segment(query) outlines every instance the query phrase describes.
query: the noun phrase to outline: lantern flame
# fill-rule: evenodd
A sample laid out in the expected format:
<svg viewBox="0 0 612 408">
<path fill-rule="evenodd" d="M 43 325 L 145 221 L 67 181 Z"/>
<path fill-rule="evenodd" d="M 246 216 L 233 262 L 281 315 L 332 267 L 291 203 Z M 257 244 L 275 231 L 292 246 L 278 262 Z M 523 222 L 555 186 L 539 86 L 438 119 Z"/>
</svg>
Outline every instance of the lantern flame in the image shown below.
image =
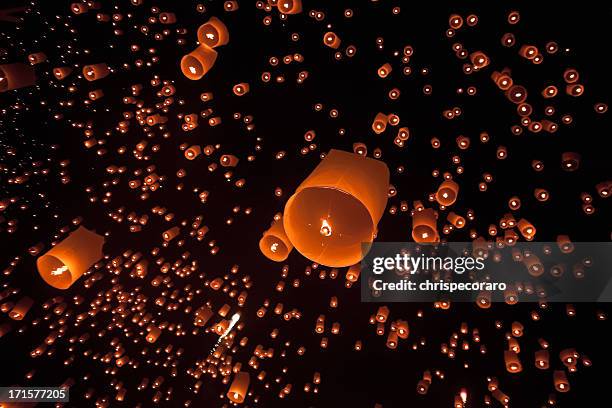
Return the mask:
<svg viewBox="0 0 612 408">
<path fill-rule="evenodd" d="M 57 268 L 50 272 L 51 275 L 54 276 L 62 275 L 65 271 L 68 271 L 68 267 L 65 265 L 62 266 Z"/>
<path fill-rule="evenodd" d="M 332 235 L 332 228 L 331 226 L 326 219 L 323 219 L 322 222 L 320 230 L 320 234 L 326 237 L 328 237 Z"/>
</svg>

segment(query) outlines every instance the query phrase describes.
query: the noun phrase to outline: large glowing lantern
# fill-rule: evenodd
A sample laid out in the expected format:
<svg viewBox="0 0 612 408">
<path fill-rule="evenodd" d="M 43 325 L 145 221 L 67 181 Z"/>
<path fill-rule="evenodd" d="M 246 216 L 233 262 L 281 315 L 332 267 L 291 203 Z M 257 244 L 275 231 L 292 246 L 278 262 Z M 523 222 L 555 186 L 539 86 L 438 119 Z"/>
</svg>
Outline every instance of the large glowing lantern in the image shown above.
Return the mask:
<svg viewBox="0 0 612 408">
<path fill-rule="evenodd" d="M 377 232 L 377 225 L 384 211 L 388 199 L 389 173 L 388 167 L 381 161 L 338 150 L 331 150 L 324 159 L 295 191 L 286 204 L 283 217 L 285 233 L 295 248 L 308 259 L 326 266 L 341 267 L 357 264 L 365 255 L 362 244 L 371 244 Z"/>
<path fill-rule="evenodd" d="M 102 249 L 105 238 L 81 226 L 43 255 L 37 259 L 37 268 L 42 278 L 50 285 L 58 289 L 67 289 L 97 261 L 103 256 Z"/>
<path fill-rule="evenodd" d="M 243 403 L 246 397 L 250 381 L 250 377 L 248 372 L 240 371 L 235 374 L 235 375 L 232 383 L 227 394 L 228 398 L 235 403 Z"/>
<path fill-rule="evenodd" d="M 0 65 L 0 92 L 3 92 L 34 85 L 36 78 L 34 70 L 31 66 L 21 63 L 11 63 L 13 64 Z"/>
</svg>

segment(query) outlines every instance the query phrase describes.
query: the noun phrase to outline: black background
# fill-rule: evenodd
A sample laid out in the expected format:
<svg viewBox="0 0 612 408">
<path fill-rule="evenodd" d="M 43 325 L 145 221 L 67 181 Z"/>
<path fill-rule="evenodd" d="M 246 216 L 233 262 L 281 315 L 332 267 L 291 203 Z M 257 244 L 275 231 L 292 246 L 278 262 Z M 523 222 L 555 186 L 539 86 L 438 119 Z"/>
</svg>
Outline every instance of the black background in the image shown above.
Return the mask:
<svg viewBox="0 0 612 408">
<path fill-rule="evenodd" d="M 286 199 L 319 161 L 318 154 L 333 148 L 351 150 L 355 141 L 381 148 L 399 194 L 389 202 L 425 200 L 440 182 L 431 176 L 432 169 L 451 170 L 450 156 L 458 152 L 454 140 L 460 133 L 471 137 L 473 146 L 462 155 L 465 173 L 459 178 L 462 190 L 454 210 L 463 213 L 470 207 L 476 214 L 475 228 L 482 234 L 506 212 L 508 198 L 515 194 L 525 197 L 519 216 L 529 219 L 538 229 L 537 241 L 548 241 L 565 232 L 575 241 L 607 241 L 610 237 L 610 205 L 596 196 L 594 216 L 583 215 L 579 194 L 609 178 L 609 115 L 596 115 L 592 105 L 609 99 L 610 7 L 602 2 L 580 2 L 568 7 L 552 1 L 492 5 L 354 1 L 305 2 L 304 12 L 281 23 L 275 10 L 272 26 L 262 26 L 264 12 L 243 1 L 236 13 L 223 13 L 221 1 L 205 2 L 207 13 L 197 14 L 194 2 L 147 2 L 137 9 L 122 1 L 116 3 L 140 25 L 153 4 L 177 14 L 177 25 L 188 29 L 186 46 L 176 45 L 176 33 L 164 41 L 153 41 L 123 21 L 124 36 L 114 36 L 110 24 L 95 23 L 94 12 L 68 18 L 75 35 L 60 26 L 70 14 L 67 1 L 46 1 L 34 6 L 19 30 L 3 22 L 5 62 L 22 60 L 31 52 L 44 50 L 50 61 L 38 66 L 39 86 L 0 96 L 3 109 L 19 102 L 21 109 L 8 108 L 2 115 L 2 163 L 9 168 L 24 168 L 33 159 L 48 160 L 51 176 L 34 178 L 26 185 L 9 185 L 2 173 L 1 197 L 19 195 L 31 208 L 2 214 L 8 219 L 19 218 L 19 231 L 11 236 L 2 229 L 2 260 L 21 254 L 24 260 L 5 281 L 38 301 L 17 333 L 18 324 L 1 340 L 2 384 L 25 384 L 24 374 L 35 366 L 34 385 L 58 385 L 70 376 L 76 380 L 69 406 L 92 406 L 81 397 L 88 386 L 117 403 L 102 364 L 79 356 L 69 368 L 61 365 L 67 354 L 65 338 L 57 343 L 55 357 L 32 360 L 28 355 L 49 330 L 29 325 L 45 300 L 60 293 L 41 282 L 27 248 L 38 241 L 50 242 L 55 231 L 80 214 L 88 227 L 111 234 L 104 251 L 112 258 L 129 248 L 145 253 L 158 244 L 167 224 L 153 216 L 145 232 L 130 235 L 125 224 L 114 224 L 105 213 L 122 205 L 141 214 L 157 203 L 166 206 L 182 220 L 201 214 L 222 251 L 210 257 L 207 244 L 190 240 L 185 248 L 165 249 L 168 260 L 189 249 L 208 277 L 223 276 L 234 263 L 255 280 L 243 313 L 249 345 L 234 357 L 245 365 L 255 344 L 280 349 L 289 340 L 288 357 L 261 362 L 271 381 L 286 365 L 289 374 L 267 392 L 251 371 L 252 392 L 261 396 L 259 406 L 373 407 L 449 406 L 462 387 L 467 388 L 471 406 L 481 406 L 488 376 L 496 376 L 515 407 L 541 407 L 553 389 L 551 372 L 532 367 L 540 336 L 551 342 L 551 365 L 560 370 L 558 351 L 570 346 L 588 355 L 595 364 L 570 376 L 571 392 L 558 397 L 560 407 L 580 407 L 590 397 L 606 398 L 605 380 L 610 362 L 608 322 L 597 322 L 595 310 L 610 310 L 608 305 L 579 304 L 576 318 L 567 318 L 564 305 L 551 304 L 539 322 L 530 322 L 529 314 L 537 305 L 495 305 L 485 312 L 472 305 L 456 304 L 447 312 L 434 311 L 431 304 L 392 304 L 392 316 L 411 323 L 411 337 L 392 352 L 367 321 L 378 305 L 359 303 L 359 288 L 344 289 L 342 277 L 322 280 L 302 273 L 308 262 L 294 250 L 287 262 L 291 267 L 285 294 L 273 292 L 283 266 L 266 260 L 256 245 L 274 214 L 282 210 Z M 146 136 L 134 122 L 129 134 L 106 137 L 109 153 L 100 158 L 82 147 L 83 134 L 71 123 L 93 119 L 98 134 L 115 127 L 124 108 L 120 100 L 135 82 L 145 85 L 141 98 L 151 107 L 156 99 L 148 83 L 153 73 L 173 82 L 186 105 L 172 108 L 167 126 L 173 137 L 164 140 L 158 130 L 150 144 L 159 143 L 162 149 L 150 161 L 170 180 L 146 202 L 127 187 L 127 177 L 113 191 L 113 204 L 89 203 L 85 185 L 103 191 L 102 182 L 113 178 L 104 171 L 109 164 L 126 165 L 131 170 L 147 165 L 132 159 L 130 149 Z M 537 115 L 545 104 L 536 94 L 551 82 L 562 85 L 561 76 L 566 67 L 576 67 L 587 92 L 582 98 L 556 97 L 557 114 L 572 113 L 574 122 L 555 133 L 510 135 L 510 127 L 518 122 L 515 108 L 489 80 L 491 70 L 511 66 L 514 79 L 528 88 Z M 185 349 L 175 380 L 162 367 L 121 368 L 117 377 L 128 390 L 126 405 L 151 406 L 152 391 L 135 391 L 142 376 L 165 375 L 175 394 L 169 407 L 193 397 L 195 406 L 222 406 L 216 395 L 226 392 L 227 386 L 206 378 L 202 392 L 194 398 L 189 389 L 194 380 L 184 373 L 195 360 L 203 358 L 216 340 L 213 335 L 163 338 Z M 181 57 L 195 47 L 195 30 L 213 14 L 228 25 L 231 42 L 220 49 L 215 67 L 199 82 L 184 79 L 177 65 Z M 64 64 L 86 64 L 105 61 L 118 72 L 92 84 L 79 79 L 74 109 L 56 108 L 68 93 L 47 76 L 51 68 Z M 221 150 L 241 158 L 232 181 L 244 176 L 248 184 L 241 190 L 224 180 L 221 169 L 209 174 L 205 160 L 185 161 L 179 143 L 222 144 Z M 493 327 L 497 319 L 507 328 L 514 319 L 524 322 L 526 335 L 520 339 L 524 373 L 512 376 L 503 369 L 504 331 Z M 475 347 L 451 360 L 440 353 L 440 346 L 463 322 L 478 328 L 489 352 L 481 357 Z M 545 63 L 536 67 L 517 56 L 517 47 L 506 49 L 499 44 L 502 33 L 513 30 L 519 43 L 532 43 L 541 48 L 552 39 L 571 52 L 545 56 Z M 223 120 L 223 125 L 210 129 L 202 119 L 196 132 L 182 133 L 175 113 L 204 110 L 199 94 L 211 90 L 216 96 L 210 105 Z M 375 136 L 369 126 L 378 111 L 397 113 L 412 135 L 403 151 L 395 148 L 391 130 Z M 484 50 L 493 62 L 485 71 L 466 77 L 450 46 L 459 40 L 470 50 Z M 410 216 L 401 213 L 383 216 L 379 226 L 379 241 L 410 240 Z M 152 68 L 122 70 L 120 65 L 138 58 L 127 51 L 132 43 L 156 48 L 161 62 Z M 286 323 L 269 311 L 265 319 L 256 319 L 255 312 L 265 298 L 300 309 L 303 318 Z M 357 56 L 334 61 L 333 51 L 320 43 L 327 24 L 344 40 L 342 46 L 356 44 Z M 476 28 L 463 30 L 453 40 L 445 37 L 449 13 L 476 13 L 481 20 Z M 313 333 L 317 315 L 342 323 L 341 336 L 328 335 L 330 346 L 325 350 L 319 349 L 320 336 Z M 445 381 L 435 380 L 426 396 L 416 395 L 416 384 L 425 369 L 443 369 Z M 411 76 L 403 77 L 392 52 L 409 44 L 414 47 Z M 107 278 L 88 291 L 78 284 L 64 294 L 66 298 L 80 292 L 87 301 L 73 313 L 82 313 L 98 291 L 112 287 Z M 566 151 L 578 151 L 583 157 L 579 171 L 570 173 L 560 170 L 560 154 Z M 269 67 L 267 58 L 302 52 L 305 63 Z M 316 129 L 318 149 L 303 157 L 298 153 L 306 130 Z M 302 393 L 303 382 L 311 382 L 313 371 L 320 371 L 323 380 L 318 395 Z M 256 128 L 252 133 L 230 117 L 235 111 L 254 115 Z M 263 84 L 259 78 L 263 70 L 286 74 L 285 84 Z M 238 215 L 232 227 L 224 224 L 234 205 L 253 208 L 253 216 Z M 86 108 L 81 102 L 90 90 L 103 88 L 104 99 Z M 61 159 L 69 159 L 70 184 L 60 184 L 57 175 Z M 231 94 L 232 84 L 249 81 L 252 91 L 241 99 Z M 161 318 L 191 326 L 192 318 L 179 312 L 165 312 Z M 392 76 L 383 81 L 374 74 L 381 64 L 394 60 Z M 89 347 L 106 354 L 113 334 L 90 342 Z M 451 122 L 442 118 L 442 110 L 461 105 L 463 116 Z M 549 189 L 552 199 L 544 204 L 532 199 L 536 186 Z M 190 189 L 196 186 L 212 192 L 208 204 L 202 205 Z M 484 171 L 495 177 L 486 194 L 476 190 Z M 207 293 L 194 304 L 210 298 L 217 307 L 230 300 L 217 293 Z M 175 192 L 177 169 L 186 168 L 185 190 Z M 519 26 L 506 24 L 507 12 L 516 9 L 522 13 Z M 294 384 L 290 397 L 281 401 L 276 396 L 286 382 Z M 457 95 L 455 89 L 478 85 L 478 96 Z M 321 23 L 307 16 L 310 9 L 324 10 L 327 18 Z M 530 167 L 532 158 L 545 161 L 546 171 L 536 174 Z M 304 85 L 295 85 L 295 76 L 304 68 L 311 74 Z M 495 147 L 508 146 L 509 159 L 495 160 Z M 401 89 L 401 98 L 394 103 L 385 96 L 394 85 Z M 195 277 L 175 280 L 178 286 L 203 284 Z M 254 152 L 258 137 L 263 148 L 251 164 L 245 158 Z M 487 130 L 493 139 L 487 144 L 478 143 L 478 133 Z M 441 139 L 444 147 L 434 151 L 428 141 L 434 135 Z M 128 288 L 141 284 L 129 279 L 125 270 L 119 281 Z M 143 346 L 124 343 L 129 355 L 135 356 Z M 159 290 L 144 284 L 142 290 L 154 300 Z M 423 337 L 428 345 L 417 352 L 409 348 Z M 340 309 L 329 310 L 329 297 L 338 296 Z M 101 312 L 95 319 L 103 327 L 112 316 Z M 357 338 L 365 343 L 362 353 L 351 350 Z M 433 96 L 422 96 L 423 85 L 433 84 Z M 67 44 L 90 53 L 66 54 Z M 468 227 L 448 239 L 466 240 Z M 344 19 L 342 13 L 347 6 L 354 9 L 354 18 Z M 384 51 L 376 50 L 375 37 L 384 37 Z M 128 154 L 120 156 L 114 152 L 120 145 L 128 145 Z M 289 288 L 294 277 L 303 280 L 300 289 Z M 67 337 L 88 330 L 84 326 L 69 330 Z M 63 111 L 64 121 L 51 120 L 53 112 Z M 267 334 L 276 326 L 281 330 L 275 341 Z M 287 159 L 275 160 L 275 152 L 287 150 Z M 301 344 L 308 350 L 303 358 L 294 353 Z M 331 120 L 327 112 L 338 108 L 339 118 Z M 295 31 L 302 37 L 296 44 L 288 38 Z M 390 14 L 394 5 L 402 6 L 400 16 Z M 274 197 L 274 188 L 283 187 L 284 196 Z M 113 13 L 112 4 L 104 2 L 103 11 Z M 399 164 L 406 167 L 402 176 L 394 171 Z M 17 155 L 6 154 L 8 146 L 16 147 Z M 325 105 L 320 113 L 313 109 L 315 102 Z M 422 67 L 430 68 L 428 76 L 418 73 Z M 78 381 L 86 373 L 91 373 L 90 381 Z"/>
</svg>

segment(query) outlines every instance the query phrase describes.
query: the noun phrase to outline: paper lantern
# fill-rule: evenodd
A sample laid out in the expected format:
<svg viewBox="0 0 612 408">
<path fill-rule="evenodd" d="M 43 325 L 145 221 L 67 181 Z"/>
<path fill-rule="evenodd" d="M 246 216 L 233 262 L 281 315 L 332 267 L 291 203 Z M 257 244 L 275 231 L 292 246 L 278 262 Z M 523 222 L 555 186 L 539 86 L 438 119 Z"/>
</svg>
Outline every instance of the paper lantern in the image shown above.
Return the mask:
<svg viewBox="0 0 612 408">
<path fill-rule="evenodd" d="M 221 166 L 226 167 L 234 167 L 238 164 L 239 160 L 236 156 L 227 154 L 223 154 L 220 158 L 219 162 Z"/>
<path fill-rule="evenodd" d="M 386 126 L 388 122 L 388 115 L 385 114 L 381 112 L 379 112 L 376 116 L 372 124 L 372 129 L 376 134 L 380 134 L 384 132 L 386 128 Z"/>
<path fill-rule="evenodd" d="M 42 52 L 37 52 L 39 53 L 33 53 L 28 55 L 28 60 L 32 66 L 43 62 L 47 60 L 47 58 L 46 54 Z"/>
<path fill-rule="evenodd" d="M 4 92 L 28 86 L 34 85 L 36 78 L 34 70 L 31 66 L 21 63 L 0 65 L 0 92 Z"/>
<path fill-rule="evenodd" d="M 89 9 L 87 5 L 84 3 L 72 3 L 70 7 L 72 11 L 75 15 L 82 14 L 86 13 Z"/>
<path fill-rule="evenodd" d="M 150 343 L 152 343 L 156 342 L 161 333 L 161 329 L 159 327 L 155 326 L 150 326 L 149 331 L 146 336 L 146 341 Z"/>
<path fill-rule="evenodd" d="M 335 49 L 339 48 L 341 43 L 341 39 L 333 32 L 326 32 L 323 37 L 323 44 L 333 49 Z"/>
<path fill-rule="evenodd" d="M 359 278 L 361 269 L 361 265 L 360 264 L 357 264 L 350 266 L 346 273 L 346 280 L 352 283 L 356 282 Z"/>
<path fill-rule="evenodd" d="M 250 377 L 248 372 L 239 371 L 235 374 L 234 378 L 227 394 L 228 398 L 233 402 L 237 403 L 241 403 L 245 400 L 250 381 Z"/>
<path fill-rule="evenodd" d="M 416 242 L 423 243 L 431 243 L 439 241 L 439 236 L 436 225 L 437 217 L 437 213 L 431 208 L 421 208 L 414 210 L 412 217 L 412 237 Z"/>
<path fill-rule="evenodd" d="M 439 187 L 436 193 L 436 200 L 440 204 L 446 206 L 450 206 L 456 201 L 459 189 L 459 185 L 455 182 L 451 180 L 445 180 Z"/>
<path fill-rule="evenodd" d="M 285 232 L 282 219 L 273 221 L 270 228 L 266 231 L 264 233 L 259 243 L 260 249 L 265 256 L 273 261 L 280 262 L 286 259 L 293 248 L 292 244 Z"/>
<path fill-rule="evenodd" d="M 560 235 L 558 236 L 557 237 L 557 244 L 559 248 L 562 253 L 567 254 L 572 253 L 574 250 L 574 245 L 571 241 L 568 235 Z"/>
<path fill-rule="evenodd" d="M 549 354 L 548 350 L 539 350 L 535 352 L 535 366 L 539 369 L 548 369 L 549 367 Z"/>
<path fill-rule="evenodd" d="M 198 46 L 196 49 L 182 58 L 180 63 L 182 72 L 188 79 L 197 80 L 203 77 L 213 66 L 217 57 L 217 52 L 211 48 L 204 46 Z"/>
<path fill-rule="evenodd" d="M 559 370 L 555 370 L 553 374 L 553 377 L 555 389 L 559 392 L 568 392 L 570 389 L 570 385 L 566 375 L 564 371 Z"/>
<path fill-rule="evenodd" d="M 82 72 L 84 76 L 87 81 L 93 81 L 101 79 L 107 76 L 110 72 L 108 66 L 104 63 L 101 63 L 93 65 L 87 65 L 83 67 Z"/>
<path fill-rule="evenodd" d="M 302 10 L 302 0 L 279 0 L 277 6 L 279 11 L 284 14 L 299 14 Z"/>
<path fill-rule="evenodd" d="M 11 310 L 9 313 L 9 317 L 14 320 L 22 320 L 25 316 L 31 307 L 34 303 L 33 299 L 27 296 L 20 299 Z"/>
<path fill-rule="evenodd" d="M 185 150 L 185 157 L 189 160 L 193 160 L 198 156 L 201 154 L 201 147 L 198 145 L 195 145 L 191 146 Z"/>
<path fill-rule="evenodd" d="M 212 48 L 225 45 L 229 42 L 229 33 L 227 28 L 222 21 L 215 17 L 211 17 L 208 21 L 200 26 L 197 31 L 198 42 L 203 45 Z"/>
<path fill-rule="evenodd" d="M 168 12 L 161 12 L 159 16 L 159 20 L 161 24 L 172 24 L 176 22 L 176 17 L 174 13 Z"/>
<path fill-rule="evenodd" d="M 520 219 L 517 225 L 520 232 L 526 240 L 531 241 L 534 237 L 536 232 L 536 228 L 528 221 L 524 219 Z"/>
<path fill-rule="evenodd" d="M 284 229 L 290 241 L 301 254 L 313 261 L 330 267 L 342 267 L 357 264 L 365 255 L 362 244 L 371 244 L 377 231 L 377 225 L 385 209 L 390 176 L 388 167 L 381 161 L 338 150 L 331 150 L 325 158 L 296 190 L 294 194 L 286 203 L 284 214 Z"/>
<path fill-rule="evenodd" d="M 105 238 L 81 226 L 66 238 L 43 255 L 37 259 L 37 268 L 42 278 L 50 285 L 58 289 L 67 289 L 92 265 L 102 257 L 102 249 Z"/>
<path fill-rule="evenodd" d="M 237 96 L 242 96 L 249 92 L 250 88 L 249 84 L 247 83 L 239 83 L 233 86 L 233 93 Z"/>
<path fill-rule="evenodd" d="M 53 74 L 56 79 L 61 80 L 65 79 L 72 71 L 72 68 L 68 67 L 57 67 L 52 69 Z"/>
</svg>

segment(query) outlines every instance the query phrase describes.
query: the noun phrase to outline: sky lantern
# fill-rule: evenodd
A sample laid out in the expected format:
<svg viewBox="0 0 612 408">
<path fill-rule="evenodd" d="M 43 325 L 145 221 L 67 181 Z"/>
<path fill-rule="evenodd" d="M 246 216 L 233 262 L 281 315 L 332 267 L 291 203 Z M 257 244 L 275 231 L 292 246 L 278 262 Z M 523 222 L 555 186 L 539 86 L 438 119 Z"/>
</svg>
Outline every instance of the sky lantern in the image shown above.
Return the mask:
<svg viewBox="0 0 612 408">
<path fill-rule="evenodd" d="M 290 241 L 300 253 L 310 260 L 330 267 L 341 267 L 353 265 L 359 262 L 365 254 L 361 243 L 370 244 L 376 235 L 377 225 L 387 204 L 387 191 L 389 183 L 389 169 L 383 162 L 342 151 L 332 149 L 325 158 L 296 190 L 294 194 L 286 203 L 284 214 L 284 229 Z"/>
<path fill-rule="evenodd" d="M 58 289 L 67 289 L 96 262 L 103 256 L 102 249 L 105 238 L 81 226 L 43 255 L 37 259 L 37 268 L 42 278 L 50 285 Z"/>
</svg>

